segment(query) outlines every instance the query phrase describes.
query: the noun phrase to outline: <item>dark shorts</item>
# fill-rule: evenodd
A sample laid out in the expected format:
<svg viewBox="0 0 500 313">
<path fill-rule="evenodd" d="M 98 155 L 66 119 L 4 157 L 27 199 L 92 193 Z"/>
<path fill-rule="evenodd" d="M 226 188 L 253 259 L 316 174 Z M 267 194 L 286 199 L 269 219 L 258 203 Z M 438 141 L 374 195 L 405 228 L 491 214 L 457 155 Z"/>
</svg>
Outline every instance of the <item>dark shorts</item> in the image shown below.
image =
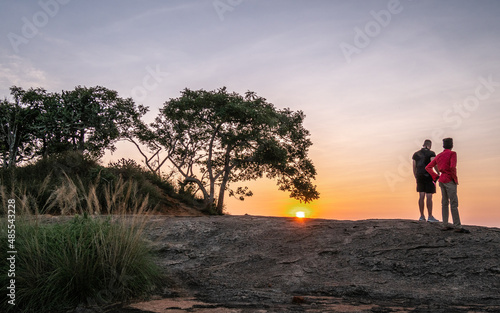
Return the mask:
<svg viewBox="0 0 500 313">
<path fill-rule="evenodd" d="M 417 176 L 416 178 L 417 188 L 417 192 L 421 192 L 430 193 L 432 194 L 436 193 L 436 186 L 432 179 L 432 177 L 428 176 Z"/>
</svg>

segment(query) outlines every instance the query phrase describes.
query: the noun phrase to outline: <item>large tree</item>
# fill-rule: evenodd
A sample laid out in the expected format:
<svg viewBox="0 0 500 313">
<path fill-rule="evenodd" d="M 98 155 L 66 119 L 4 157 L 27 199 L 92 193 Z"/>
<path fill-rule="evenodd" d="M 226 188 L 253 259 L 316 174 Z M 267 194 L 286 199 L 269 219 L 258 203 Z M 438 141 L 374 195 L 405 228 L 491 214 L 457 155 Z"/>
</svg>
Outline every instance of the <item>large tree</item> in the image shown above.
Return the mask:
<svg viewBox="0 0 500 313">
<path fill-rule="evenodd" d="M 56 93 L 50 93 L 42 88 L 31 88 L 25 91 L 22 87 L 13 86 L 11 89 L 11 94 L 18 103 L 32 111 L 35 117 L 31 126 L 33 133 L 33 139 L 32 144 L 35 148 L 32 154 L 33 157 L 41 155 L 45 157 L 50 153 L 60 152 L 68 149 L 63 139 L 66 126 L 62 122 L 63 107 L 60 98 L 60 94 Z"/>
<path fill-rule="evenodd" d="M 101 157 L 106 149 L 114 150 L 116 141 L 131 128 L 135 120 L 139 120 L 146 111 L 144 107 L 135 105 L 131 98 L 125 99 L 119 97 L 117 92 L 100 86 L 92 87 L 85 87 L 77 86 L 74 90 L 57 93 L 50 93 L 41 88 L 25 90 L 19 87 L 11 87 L 12 94 L 23 106 L 31 109 L 36 115 L 33 125 L 37 154 L 42 156 L 72 150 L 87 154 L 96 158 Z"/>
<path fill-rule="evenodd" d="M 74 150 L 82 152 L 86 151 L 93 156 L 100 157 L 106 149 L 115 150 L 114 143 L 120 138 L 124 130 L 128 129 L 135 119 L 139 119 L 147 110 L 142 106 L 136 107 L 131 98 L 124 99 L 118 96 L 118 92 L 99 86 L 89 88 L 78 86 L 72 91 L 63 91 L 61 97 L 64 110 L 62 118 L 63 124 L 66 125 L 66 131 L 65 138 Z"/>
<path fill-rule="evenodd" d="M 152 126 L 153 136 L 149 135 L 149 140 L 154 140 L 154 145 L 163 147 L 165 151 L 169 151 L 168 158 L 184 179 L 185 183 L 195 183 L 203 195 L 206 206 L 214 206 L 218 214 L 222 213 L 226 191 L 241 198 L 252 193 L 245 187 L 232 188 L 233 183 L 258 179 L 264 176 L 276 180 L 280 190 L 291 192 L 290 196 L 306 203 L 318 198 L 319 194 L 312 182 L 317 172 L 308 156 L 308 149 L 312 143 L 309 138 L 309 133 L 303 126 L 304 115 L 302 111 L 295 112 L 288 109 L 278 109 L 261 97 L 252 92 L 248 92 L 243 96 L 236 93 L 230 93 L 224 88 L 212 91 L 185 89 L 179 98 L 171 99 L 165 103 Z"/>
</svg>

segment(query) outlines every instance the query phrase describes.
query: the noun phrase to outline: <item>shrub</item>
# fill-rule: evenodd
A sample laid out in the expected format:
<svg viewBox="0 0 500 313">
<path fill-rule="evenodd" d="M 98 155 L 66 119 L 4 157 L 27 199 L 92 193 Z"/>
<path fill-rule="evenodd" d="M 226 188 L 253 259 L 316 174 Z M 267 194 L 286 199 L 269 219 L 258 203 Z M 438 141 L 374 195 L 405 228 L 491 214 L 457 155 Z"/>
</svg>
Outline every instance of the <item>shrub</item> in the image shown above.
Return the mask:
<svg viewBox="0 0 500 313">
<path fill-rule="evenodd" d="M 2 189 L 0 195 L 3 203 L 6 196 L 10 198 L 15 198 L 31 207 L 34 214 L 38 209 L 40 213 L 61 214 L 56 209 L 48 210 L 46 205 L 53 199 L 55 192 L 75 192 L 75 190 L 66 190 L 70 187 L 75 187 L 79 179 L 82 186 L 90 186 L 95 180 L 97 175 L 92 175 L 91 169 L 101 169 L 102 167 L 94 161 L 76 152 L 69 151 L 63 154 L 59 154 L 38 160 L 37 162 L 20 167 L 5 169 L 0 169 L 0 184 Z M 73 182 L 72 186 L 65 186 L 69 177 Z"/>
<path fill-rule="evenodd" d="M 95 161 L 76 152 L 67 152 L 63 154 L 53 155 L 22 167 L 7 169 L 0 169 L 0 204 L 4 204 L 8 198 L 14 198 L 32 209 L 32 213 L 55 214 L 72 214 L 76 213 L 91 202 L 93 206 L 98 206 L 107 211 L 111 211 L 106 207 L 109 203 L 106 197 L 106 191 L 115 193 L 119 184 L 126 187 L 118 190 L 133 193 L 128 198 L 131 202 L 135 198 L 148 198 L 147 210 L 169 205 L 166 199 L 165 194 L 176 198 L 175 189 L 167 179 L 159 177 L 145 170 L 132 160 L 121 160 L 106 167 L 100 165 Z M 0 215 L 4 215 L 5 204 L 0 209 Z"/>
<path fill-rule="evenodd" d="M 153 261 L 148 245 L 142 238 L 144 218 L 132 221 L 124 216 L 114 222 L 111 217 L 91 217 L 86 214 L 82 216 L 77 216 L 66 222 L 58 224 L 41 223 L 35 218 L 26 218 L 16 224 L 16 245 L 17 250 L 16 263 L 16 307 L 12 306 L 3 301 L 1 312 L 64 312 L 81 304 L 96 304 L 101 306 L 139 296 L 152 290 L 158 281 L 160 271 Z M 1 261 L 2 286 L 6 286 L 8 265 L 4 257 Z M 8 251 L 7 246 L 6 230 L 2 229 L 0 246 L 3 251 Z"/>
</svg>

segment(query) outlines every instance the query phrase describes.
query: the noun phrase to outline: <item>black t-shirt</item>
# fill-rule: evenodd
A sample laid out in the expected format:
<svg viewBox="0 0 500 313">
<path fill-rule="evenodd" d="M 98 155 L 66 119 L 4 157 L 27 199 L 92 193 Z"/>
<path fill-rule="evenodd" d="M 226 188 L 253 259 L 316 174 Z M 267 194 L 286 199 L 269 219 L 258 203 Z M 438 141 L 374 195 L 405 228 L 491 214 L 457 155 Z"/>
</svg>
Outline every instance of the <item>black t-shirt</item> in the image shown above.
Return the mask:
<svg viewBox="0 0 500 313">
<path fill-rule="evenodd" d="M 425 169 L 426 166 L 431 162 L 431 158 L 436 156 L 436 154 L 432 151 L 426 148 L 422 148 L 422 149 L 414 153 L 412 159 L 416 161 L 416 173 L 417 175 L 430 176 L 430 175 Z"/>
</svg>

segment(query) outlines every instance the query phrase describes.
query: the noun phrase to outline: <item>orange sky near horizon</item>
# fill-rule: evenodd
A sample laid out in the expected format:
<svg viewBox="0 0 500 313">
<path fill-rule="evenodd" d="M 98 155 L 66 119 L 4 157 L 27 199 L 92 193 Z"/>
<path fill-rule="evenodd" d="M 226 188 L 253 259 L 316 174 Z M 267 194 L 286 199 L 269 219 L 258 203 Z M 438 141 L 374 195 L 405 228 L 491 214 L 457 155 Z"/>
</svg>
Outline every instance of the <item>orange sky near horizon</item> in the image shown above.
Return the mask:
<svg viewBox="0 0 500 313">
<path fill-rule="evenodd" d="M 334 151 L 330 152 L 328 157 L 322 156 L 323 150 L 315 148 L 316 142 L 311 148 L 310 155 L 318 171 L 317 179 L 313 182 L 317 185 L 321 198 L 306 205 L 290 198 L 288 193 L 280 191 L 274 180 L 264 178 L 254 181 L 237 183 L 236 186 L 249 186 L 254 195 L 241 201 L 226 195 L 225 212 L 232 215 L 253 215 L 294 217 L 297 211 L 304 211 L 307 218 L 315 218 L 345 220 L 384 219 L 404 219 L 417 220 L 420 216 L 417 203 L 418 198 L 415 181 L 411 169 L 411 155 L 421 147 L 415 144 L 414 151 L 408 149 L 406 163 L 396 157 L 384 159 L 372 159 L 370 163 L 362 156 L 343 159 L 335 156 Z M 470 151 L 461 151 L 462 145 L 457 143 L 458 164 L 457 168 L 459 180 L 458 192 L 460 217 L 463 225 L 474 225 L 494 227 L 500 227 L 500 211 L 497 206 L 499 198 L 500 181 L 487 172 L 493 166 L 479 167 L 475 164 Z M 112 155 L 108 154 L 102 163 L 107 164 L 106 160 L 117 159 L 121 157 L 131 157 L 140 162 L 133 147 L 126 143 L 118 143 L 119 149 Z M 441 193 L 439 187 L 433 197 L 433 215 L 442 222 L 441 201 Z M 431 149 L 437 153 L 443 151 L 439 144 Z M 394 181 L 389 180 L 384 176 L 393 177 Z M 342 151 L 349 150 L 349 147 L 343 147 Z M 424 213 L 427 217 L 427 208 Z"/>
<path fill-rule="evenodd" d="M 243 201 L 232 199 L 226 201 L 227 210 L 229 214 L 239 215 L 243 214 L 271 216 L 295 216 L 295 211 L 306 211 L 306 217 L 345 220 L 382 219 L 406 219 L 417 220 L 420 216 L 417 202 L 418 198 L 415 181 L 412 173 L 405 172 L 400 178 L 393 190 L 384 175 L 388 172 L 388 168 L 373 168 L 365 167 L 366 175 L 355 174 L 349 169 L 342 170 L 342 161 L 331 161 L 338 164 L 337 166 L 321 163 L 316 163 L 318 174 L 316 182 L 321 198 L 307 205 L 288 197 L 287 193 L 279 191 L 274 181 L 263 179 L 249 184 L 255 195 Z M 500 227 L 500 212 L 498 205 L 500 186 L 500 182 L 492 178 L 485 180 L 474 178 L 479 170 L 464 160 L 461 167 L 460 151 L 457 151 L 459 158 L 458 170 L 459 180 L 458 192 L 460 217 L 463 225 L 475 225 L 495 227 Z M 442 222 L 441 193 L 439 186 L 433 197 L 433 215 Z M 408 166 L 411 165 L 411 156 L 414 151 L 409 151 Z M 442 149 L 432 149 L 438 154 Z M 424 215 L 428 216 L 426 207 Z"/>
</svg>

